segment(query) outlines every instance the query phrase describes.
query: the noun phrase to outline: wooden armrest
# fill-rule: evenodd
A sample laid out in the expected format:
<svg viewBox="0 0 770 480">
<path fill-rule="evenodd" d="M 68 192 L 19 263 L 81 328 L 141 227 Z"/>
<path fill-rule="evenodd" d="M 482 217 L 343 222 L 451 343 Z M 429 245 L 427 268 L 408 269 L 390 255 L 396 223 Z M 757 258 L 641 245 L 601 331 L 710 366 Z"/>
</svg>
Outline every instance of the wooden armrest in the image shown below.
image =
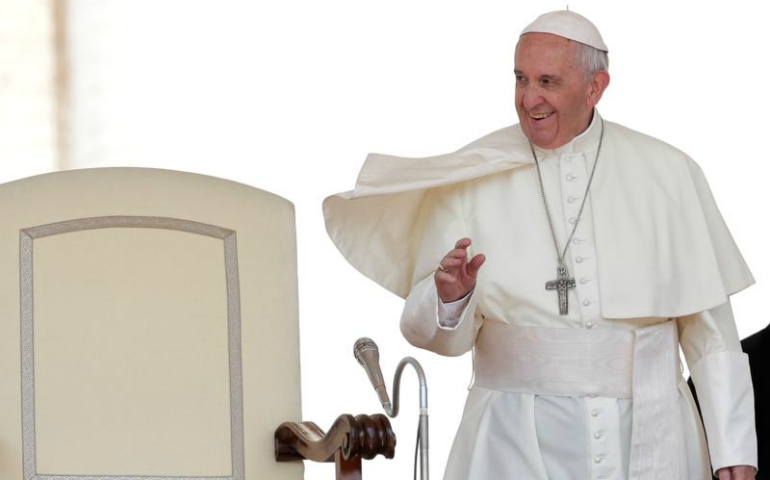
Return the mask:
<svg viewBox="0 0 770 480">
<path fill-rule="evenodd" d="M 327 434 L 313 422 L 285 422 L 279 426 L 275 432 L 275 459 L 280 462 L 286 461 L 309 460 L 320 462 L 336 462 L 337 480 L 361 480 L 361 459 L 371 459 L 378 455 L 382 455 L 387 458 L 393 458 L 395 452 L 396 438 L 387 417 L 381 414 L 352 416 L 347 413 L 338 417 Z"/>
</svg>

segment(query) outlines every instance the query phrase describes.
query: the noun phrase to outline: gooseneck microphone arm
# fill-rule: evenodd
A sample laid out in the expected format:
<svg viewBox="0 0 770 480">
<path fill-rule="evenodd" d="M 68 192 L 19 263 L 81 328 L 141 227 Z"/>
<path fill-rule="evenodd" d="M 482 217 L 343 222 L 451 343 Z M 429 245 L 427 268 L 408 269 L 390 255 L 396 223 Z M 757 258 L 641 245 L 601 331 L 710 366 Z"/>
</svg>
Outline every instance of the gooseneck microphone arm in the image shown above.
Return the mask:
<svg viewBox="0 0 770 480">
<path fill-rule="evenodd" d="M 387 407 L 383 405 L 389 417 L 395 417 L 399 414 L 400 394 L 400 388 L 401 376 L 405 367 L 412 364 L 417 374 L 419 383 L 419 401 L 421 414 L 423 410 L 427 413 L 428 405 L 428 395 L 426 378 L 423 369 L 417 360 L 412 357 L 405 357 L 398 364 L 394 377 L 393 389 L 394 401 L 392 407 L 389 412 Z"/>
<path fill-rule="evenodd" d="M 393 389 L 393 402 L 391 402 L 386 389 L 379 364 L 379 349 L 373 340 L 363 337 L 356 341 L 354 347 L 354 356 L 366 371 L 386 413 L 389 417 L 394 418 L 398 415 L 400 407 L 400 389 L 401 377 L 404 369 L 408 364 L 415 368 L 419 383 L 419 404 L 420 408 L 419 419 L 420 471 L 422 480 L 429 480 L 429 454 L 428 395 L 427 383 L 424 371 L 418 361 L 412 357 L 405 357 L 399 362 L 394 376 Z"/>
</svg>

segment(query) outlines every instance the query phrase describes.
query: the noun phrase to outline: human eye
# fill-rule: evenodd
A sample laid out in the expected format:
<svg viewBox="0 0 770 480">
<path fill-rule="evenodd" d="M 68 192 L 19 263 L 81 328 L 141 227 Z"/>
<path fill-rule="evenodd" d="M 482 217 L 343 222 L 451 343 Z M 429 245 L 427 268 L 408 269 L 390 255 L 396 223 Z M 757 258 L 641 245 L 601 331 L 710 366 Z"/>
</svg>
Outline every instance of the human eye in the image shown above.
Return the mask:
<svg viewBox="0 0 770 480">
<path fill-rule="evenodd" d="M 555 88 L 559 83 L 557 80 L 552 77 L 544 77 L 539 80 L 540 85 L 545 88 Z"/>
<path fill-rule="evenodd" d="M 526 80 L 523 75 L 519 74 L 516 74 L 515 77 L 515 82 L 517 86 L 521 86 L 525 85 L 526 81 Z"/>
</svg>

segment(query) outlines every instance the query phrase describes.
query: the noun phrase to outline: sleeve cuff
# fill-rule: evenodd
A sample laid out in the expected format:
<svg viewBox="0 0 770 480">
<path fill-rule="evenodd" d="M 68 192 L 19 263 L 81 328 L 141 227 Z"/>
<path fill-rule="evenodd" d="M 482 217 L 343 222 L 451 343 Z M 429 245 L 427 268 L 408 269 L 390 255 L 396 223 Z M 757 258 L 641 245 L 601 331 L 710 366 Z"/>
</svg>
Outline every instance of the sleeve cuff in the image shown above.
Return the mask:
<svg viewBox="0 0 770 480">
<path fill-rule="evenodd" d="M 748 465 L 757 468 L 757 444 L 755 427 L 754 398 L 748 358 L 743 352 L 723 351 L 706 355 L 691 368 L 691 375 L 697 392 L 706 433 L 713 472 L 727 466 Z"/>
<path fill-rule="evenodd" d="M 409 343 L 419 348 L 424 348 L 443 355 L 452 356 L 460 356 L 472 348 L 476 333 L 480 324 L 475 321 L 475 294 L 468 294 L 467 302 L 456 325 L 451 327 L 441 325 L 439 318 L 439 308 L 440 302 L 432 275 L 415 285 L 406 300 L 400 323 L 401 331 Z M 470 317 L 467 321 L 464 317 Z"/>
<path fill-rule="evenodd" d="M 445 303 L 438 297 L 438 324 L 440 328 L 454 329 L 458 327 L 464 318 L 464 314 L 470 302 L 470 298 L 474 292 L 469 292 L 467 295 L 456 301 Z"/>
</svg>

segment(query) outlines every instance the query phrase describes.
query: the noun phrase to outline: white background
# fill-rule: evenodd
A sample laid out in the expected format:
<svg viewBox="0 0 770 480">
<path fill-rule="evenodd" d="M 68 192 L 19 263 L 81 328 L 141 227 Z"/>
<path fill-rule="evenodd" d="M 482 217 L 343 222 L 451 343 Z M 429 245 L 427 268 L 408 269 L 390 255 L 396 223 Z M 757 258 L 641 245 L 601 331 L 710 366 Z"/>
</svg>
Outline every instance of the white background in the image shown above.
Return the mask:
<svg viewBox="0 0 770 480">
<path fill-rule="evenodd" d="M 297 220 L 304 419 L 314 421 L 326 430 L 339 413 L 376 413 L 380 408 L 362 370 L 352 358 L 352 345 L 359 336 L 370 336 L 379 343 L 385 378 L 391 378 L 397 361 L 406 354 L 416 356 L 427 370 L 431 408 L 431 465 L 433 478 L 440 478 L 461 411 L 471 368 L 469 355 L 448 360 L 408 346 L 397 330 L 402 301 L 356 272 L 341 257 L 325 233 L 320 205 L 326 195 L 353 188 L 357 171 L 369 151 L 417 157 L 452 151 L 486 133 L 517 121 L 513 103 L 513 52 L 519 31 L 540 13 L 566 7 L 562 2 L 391 0 L 387 2 L 286 0 L 278 2 L 112 0 L 99 2 L 72 1 L 69 12 L 72 74 L 71 167 L 132 165 L 192 171 L 232 179 L 279 194 L 295 202 Z M 767 205 L 769 84 L 767 24 L 758 2 L 590 1 L 572 1 L 569 7 L 596 22 L 610 50 L 612 82 L 600 106 L 603 117 L 662 139 L 687 152 L 703 167 L 723 214 L 759 283 L 732 299 L 741 337 L 765 327 L 770 265 Z M 364 479 L 410 478 L 417 413 L 416 380 L 407 370 L 401 416 L 393 421 L 399 444 L 396 460 L 364 462 Z M 333 479 L 332 464 L 308 465 L 306 479 Z"/>
</svg>

